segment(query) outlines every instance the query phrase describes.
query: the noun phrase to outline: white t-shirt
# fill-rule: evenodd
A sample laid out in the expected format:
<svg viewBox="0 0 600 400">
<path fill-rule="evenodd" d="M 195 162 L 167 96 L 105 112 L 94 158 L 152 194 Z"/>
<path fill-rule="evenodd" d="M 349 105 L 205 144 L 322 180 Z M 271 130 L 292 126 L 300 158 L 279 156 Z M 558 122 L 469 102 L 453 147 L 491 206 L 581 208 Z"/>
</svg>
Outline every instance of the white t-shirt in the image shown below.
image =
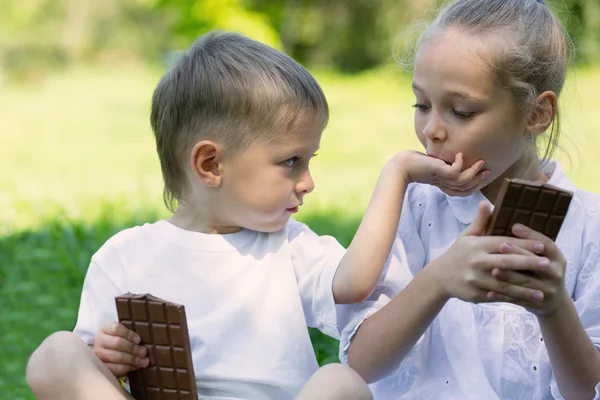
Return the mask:
<svg viewBox="0 0 600 400">
<path fill-rule="evenodd" d="M 74 330 L 87 344 L 91 344 L 102 323 L 118 321 L 114 297 L 127 292 L 139 294 L 147 293 L 185 306 L 196 378 L 201 399 L 292 399 L 318 366 L 306 326 L 315 327 L 332 337 L 339 337 L 332 285 L 334 275 L 345 250 L 333 237 L 316 235 L 306 225 L 291 220 L 283 230 L 269 234 L 246 230 L 226 235 L 212 235 L 182 230 L 165 221 L 124 230 L 108 240 L 93 257 L 84 282 L 77 324 Z"/>
<path fill-rule="evenodd" d="M 398 399 L 491 400 L 497 399 L 532 400 L 564 399 L 559 393 L 536 317 L 521 307 L 504 303 L 472 304 L 451 298 L 400 366 L 386 378 L 372 385 L 376 399 L 394 400 Z M 429 262 L 443 253 L 472 221 L 477 213 L 478 203 L 486 198 L 479 192 L 467 197 L 449 197 L 433 186 L 416 184 L 409 187 L 394 247 L 386 271 L 373 295 L 365 302 L 354 306 L 352 319 L 342 333 L 340 359 L 347 361 L 347 351 L 352 337 L 364 319 L 385 305 Z M 600 195 L 577 190 L 557 163 L 550 162 L 545 171 L 550 178 L 549 183 L 576 192 L 556 242 L 567 261 L 565 285 L 573 300 L 584 327 L 595 345 L 600 348 Z"/>
</svg>

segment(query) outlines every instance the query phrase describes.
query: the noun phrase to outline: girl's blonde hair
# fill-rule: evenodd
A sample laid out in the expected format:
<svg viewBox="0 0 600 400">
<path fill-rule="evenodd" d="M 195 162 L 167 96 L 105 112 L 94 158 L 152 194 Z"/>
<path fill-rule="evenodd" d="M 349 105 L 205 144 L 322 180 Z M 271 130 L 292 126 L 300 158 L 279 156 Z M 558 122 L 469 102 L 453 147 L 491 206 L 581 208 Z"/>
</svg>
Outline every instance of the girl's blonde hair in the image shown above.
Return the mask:
<svg viewBox="0 0 600 400">
<path fill-rule="evenodd" d="M 442 8 L 435 19 L 419 38 L 417 46 L 450 28 L 465 32 L 481 39 L 494 50 L 490 66 L 495 73 L 500 85 L 510 90 L 516 103 L 517 108 L 524 116 L 530 113 L 537 97 L 545 91 L 553 91 L 558 97 L 563 89 L 570 57 L 572 45 L 566 30 L 556 16 L 542 1 L 532 0 L 457 0 Z M 542 158 L 546 160 L 551 158 L 558 145 L 560 130 L 560 120 L 557 108 L 547 141 L 547 145 Z"/>
</svg>

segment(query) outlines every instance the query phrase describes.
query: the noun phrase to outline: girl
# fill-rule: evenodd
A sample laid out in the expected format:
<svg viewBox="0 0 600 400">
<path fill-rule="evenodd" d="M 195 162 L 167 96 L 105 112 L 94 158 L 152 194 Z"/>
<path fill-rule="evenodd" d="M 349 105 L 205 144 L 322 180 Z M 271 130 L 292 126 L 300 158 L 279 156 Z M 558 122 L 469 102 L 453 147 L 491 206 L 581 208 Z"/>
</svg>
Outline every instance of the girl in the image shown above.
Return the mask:
<svg viewBox="0 0 600 400">
<path fill-rule="evenodd" d="M 541 0 L 459 0 L 444 8 L 419 40 L 414 61 L 415 130 L 428 155 L 450 162 L 458 152 L 463 152 L 466 167 L 482 158 L 490 174 L 487 185 L 470 196 L 454 197 L 444 188 L 414 183 L 409 187 L 387 273 L 370 299 L 354 308 L 354 315 L 342 337 L 341 358 L 373 384 L 375 399 L 600 399 L 600 270 L 600 196 L 577 190 L 558 163 L 549 160 L 558 140 L 558 97 L 562 89 L 569 60 L 569 40 L 559 21 Z M 576 192 L 556 242 L 519 224 L 513 227 L 514 235 L 539 241 L 528 251 L 505 242 L 497 249 L 483 233 L 490 214 L 490 208 L 480 202 L 494 201 L 504 178 L 539 180 Z M 498 260 L 517 259 L 533 253 L 545 256 L 529 275 L 503 268 Z M 548 129 L 547 146 L 540 155 L 538 143 Z"/>
</svg>

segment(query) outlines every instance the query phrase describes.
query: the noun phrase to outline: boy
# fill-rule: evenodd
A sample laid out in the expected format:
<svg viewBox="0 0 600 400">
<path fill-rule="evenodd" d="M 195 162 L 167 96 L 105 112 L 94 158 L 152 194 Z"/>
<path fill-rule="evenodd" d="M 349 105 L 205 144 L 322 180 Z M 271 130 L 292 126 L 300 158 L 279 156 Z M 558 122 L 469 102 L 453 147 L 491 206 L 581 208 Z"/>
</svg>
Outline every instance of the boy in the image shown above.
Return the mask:
<svg viewBox="0 0 600 400">
<path fill-rule="evenodd" d="M 318 368 L 306 326 L 315 327 L 336 338 L 345 315 L 334 305 L 359 302 L 369 296 L 380 276 L 394 239 L 406 185 L 413 181 L 426 182 L 440 179 L 469 194 L 481 179 L 479 164 L 461 173 L 462 161 L 458 158 L 452 166 L 410 151 L 395 156 L 384 168 L 362 224 L 347 252 L 332 237 L 318 237 L 303 224 L 289 219 L 314 187 L 308 163 L 318 149 L 328 117 L 328 104 L 318 84 L 306 70 L 289 57 L 265 45 L 236 34 L 212 33 L 202 36 L 160 82 L 153 96 L 151 118 L 165 185 L 165 201 L 174 213 L 170 219 L 119 232 L 94 255 L 85 279 L 75 333 L 93 349 L 94 359 L 64 332 L 43 344 L 30 361 L 27 378 L 39 398 L 57 398 L 67 392 L 82 393 L 76 380 L 62 379 L 87 370 L 85 379 L 106 386 L 108 380 L 150 363 L 137 335 L 116 322 L 114 297 L 126 292 L 145 293 L 185 305 L 198 388 L 201 398 L 255 399 L 330 398 L 367 398 L 371 395 L 355 374 L 340 367 L 328 367 L 313 376 Z M 57 363 L 58 348 L 68 352 L 78 362 Z M 39 371 L 52 364 L 54 380 Z"/>
</svg>

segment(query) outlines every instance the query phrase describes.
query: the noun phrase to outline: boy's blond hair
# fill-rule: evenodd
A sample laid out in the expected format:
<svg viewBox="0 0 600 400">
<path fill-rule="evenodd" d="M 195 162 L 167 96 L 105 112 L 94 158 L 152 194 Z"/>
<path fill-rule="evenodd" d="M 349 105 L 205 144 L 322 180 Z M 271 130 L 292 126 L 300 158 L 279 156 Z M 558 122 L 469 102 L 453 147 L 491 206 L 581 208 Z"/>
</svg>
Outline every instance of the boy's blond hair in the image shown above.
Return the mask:
<svg viewBox="0 0 600 400">
<path fill-rule="evenodd" d="M 266 45 L 235 33 L 211 32 L 197 39 L 191 47 L 163 77 L 155 90 L 152 100 L 151 123 L 154 133 L 165 186 L 164 193 L 165 204 L 173 212 L 185 192 L 187 185 L 184 169 L 187 155 L 194 144 L 203 139 L 215 139 L 227 152 L 238 152 L 258 139 L 271 139 L 283 133 L 290 132 L 297 123 L 303 122 L 320 123 L 324 127 L 328 119 L 328 105 L 320 86 L 308 71 L 288 56 Z"/>
</svg>

